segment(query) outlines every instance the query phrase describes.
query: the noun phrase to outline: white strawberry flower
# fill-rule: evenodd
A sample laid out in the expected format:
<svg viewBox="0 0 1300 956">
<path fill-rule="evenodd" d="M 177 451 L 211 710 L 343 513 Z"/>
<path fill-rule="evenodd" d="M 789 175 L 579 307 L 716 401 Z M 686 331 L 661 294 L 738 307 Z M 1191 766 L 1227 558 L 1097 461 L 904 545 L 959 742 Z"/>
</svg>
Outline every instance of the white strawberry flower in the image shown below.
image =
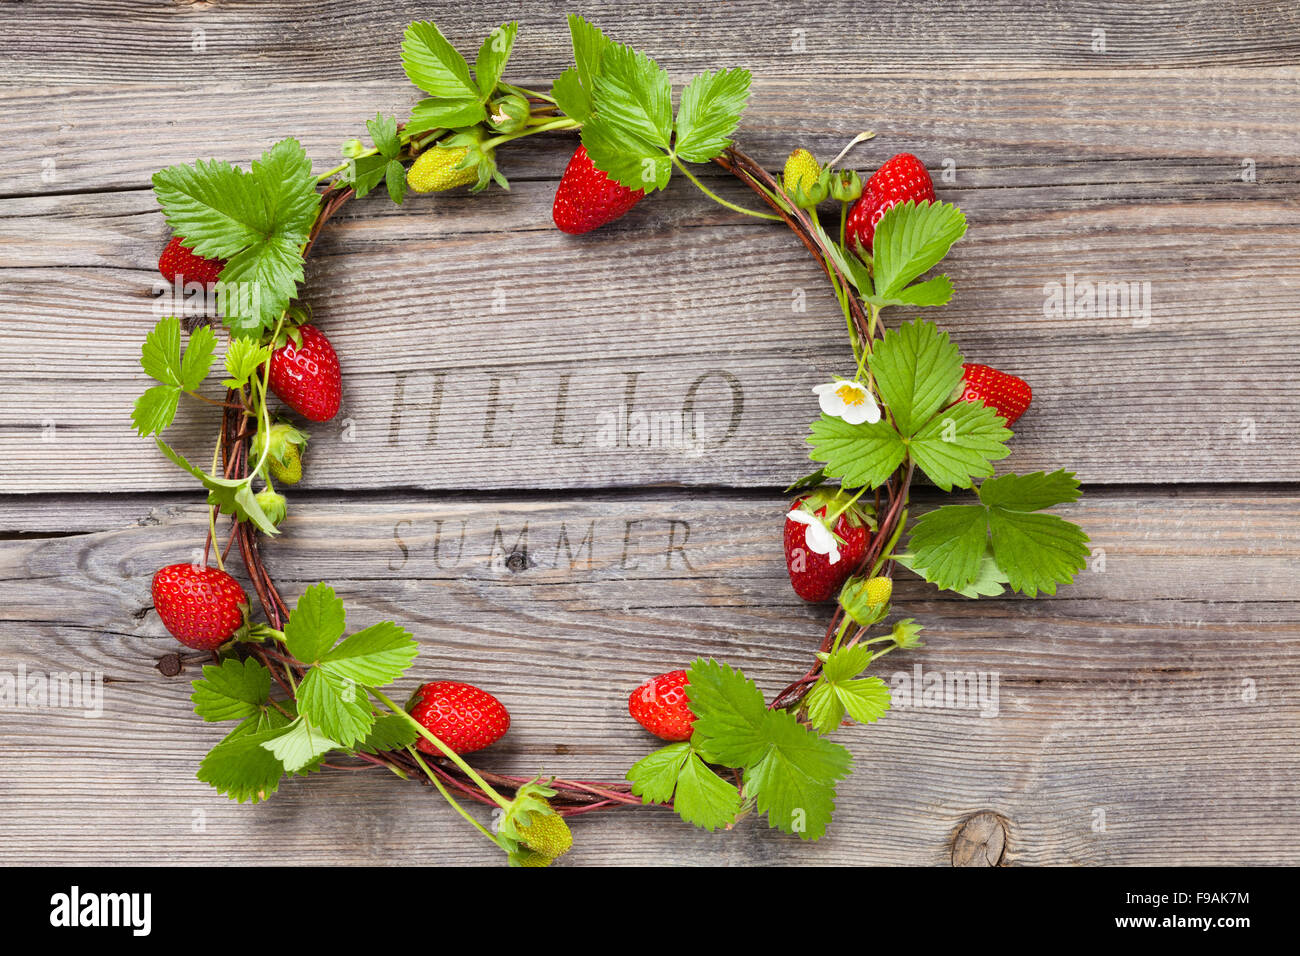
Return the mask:
<svg viewBox="0 0 1300 956">
<path fill-rule="evenodd" d="M 841 556 L 839 551 L 838 544 L 833 534 L 819 518 L 803 509 L 796 508 L 787 513 L 786 518 L 806 525 L 805 542 L 809 550 L 818 554 L 829 555 L 829 563 L 833 565 L 839 562 Z"/>
<path fill-rule="evenodd" d="M 875 423 L 881 420 L 881 410 L 865 385 L 859 382 L 846 380 L 836 380 L 814 386 L 812 391 L 818 395 L 820 410 L 828 415 L 840 418 L 850 424 Z"/>
</svg>

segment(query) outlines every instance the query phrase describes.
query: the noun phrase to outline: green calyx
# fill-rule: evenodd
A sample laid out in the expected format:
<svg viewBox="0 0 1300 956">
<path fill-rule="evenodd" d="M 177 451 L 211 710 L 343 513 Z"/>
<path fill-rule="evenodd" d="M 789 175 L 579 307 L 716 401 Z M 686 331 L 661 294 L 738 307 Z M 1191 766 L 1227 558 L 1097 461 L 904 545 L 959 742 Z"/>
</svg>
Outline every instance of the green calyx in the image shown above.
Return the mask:
<svg viewBox="0 0 1300 956">
<path fill-rule="evenodd" d="M 514 133 L 524 128 L 531 114 L 530 104 L 525 97 L 514 93 L 496 98 L 490 105 L 489 123 L 494 130 L 500 133 Z"/>
<path fill-rule="evenodd" d="M 839 603 L 849 617 L 860 627 L 868 627 L 878 622 L 887 615 L 892 594 L 892 580 L 887 577 L 854 577 L 846 581 L 841 590 L 839 597 Z"/>
<path fill-rule="evenodd" d="M 829 525 L 834 524 L 829 520 L 832 515 L 843 514 L 854 528 L 865 525 L 873 533 L 878 527 L 874 506 L 853 500 L 853 496 L 841 488 L 822 485 L 811 490 L 798 501 L 797 507 L 815 516 L 824 508 L 826 513 L 821 516 Z"/>
<path fill-rule="evenodd" d="M 829 182 L 830 195 L 833 199 L 843 202 L 850 202 L 859 198 L 863 191 L 863 184 L 861 178 L 855 170 L 837 170 L 831 174 Z"/>
</svg>

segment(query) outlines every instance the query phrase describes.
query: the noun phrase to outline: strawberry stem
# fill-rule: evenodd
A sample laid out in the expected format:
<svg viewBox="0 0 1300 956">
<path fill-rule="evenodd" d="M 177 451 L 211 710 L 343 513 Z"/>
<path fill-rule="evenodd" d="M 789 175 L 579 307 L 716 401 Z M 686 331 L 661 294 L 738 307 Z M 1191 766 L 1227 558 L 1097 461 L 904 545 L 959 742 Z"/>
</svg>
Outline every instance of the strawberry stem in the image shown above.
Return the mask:
<svg viewBox="0 0 1300 956">
<path fill-rule="evenodd" d="M 782 216 L 764 213 L 742 207 L 728 201 L 718 196 L 702 184 L 676 156 L 671 156 L 672 162 L 699 190 L 719 204 L 734 211 L 756 218 L 777 221 L 782 221 Z"/>
</svg>

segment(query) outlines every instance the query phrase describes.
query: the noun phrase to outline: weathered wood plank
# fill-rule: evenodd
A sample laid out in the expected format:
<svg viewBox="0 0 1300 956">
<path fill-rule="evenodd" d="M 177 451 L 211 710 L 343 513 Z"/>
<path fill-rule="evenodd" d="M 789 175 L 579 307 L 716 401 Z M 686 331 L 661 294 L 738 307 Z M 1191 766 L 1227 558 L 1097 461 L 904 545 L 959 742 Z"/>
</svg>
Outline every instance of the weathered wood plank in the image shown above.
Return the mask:
<svg viewBox="0 0 1300 956">
<path fill-rule="evenodd" d="M 311 265 L 306 297 L 340 352 L 345 372 L 345 408 L 336 422 L 316 429 L 308 482 L 317 487 L 516 488 L 522 475 L 549 488 L 650 483 L 781 485 L 809 470 L 802 438 L 815 409 L 808 389 L 845 365 L 843 321 L 804 250 L 778 227 L 733 222 L 681 182 L 594 240 L 572 240 L 548 227 L 549 184 L 527 181 L 508 193 L 471 199 L 413 200 L 403 207 L 357 206 L 332 225 Z M 1280 386 L 1293 378 L 1296 322 L 1290 291 L 1297 274 L 1300 206 L 1288 201 L 1109 203 L 1053 209 L 1038 202 L 1039 188 L 951 190 L 976 225 L 950 258 L 958 296 L 938 315 L 969 357 L 1017 372 L 1034 384 L 1035 400 L 1006 465 L 1020 470 L 1072 466 L 1089 482 L 1268 480 L 1295 471 L 1300 455 L 1288 425 L 1300 415 L 1300 394 Z M 11 492 L 182 488 L 188 481 L 145 442 L 130 440 L 129 407 L 145 383 L 137 367 L 139 343 L 153 320 L 153 261 L 166 233 L 145 192 L 102 196 L 101 213 L 80 198 L 3 200 L 0 230 L 15 260 L 0 291 L 0 377 L 27 400 L 0 409 L 1 486 Z M 1063 288 L 1077 281 L 1138 283 L 1127 315 L 1045 314 L 1052 282 Z M 173 437 L 184 453 L 206 459 L 210 409 L 187 407 Z M 31 215 L 40 216 L 75 264 L 55 267 L 48 247 L 32 240 Z M 527 231 L 490 232 L 491 220 L 529 224 Z M 634 414 L 659 415 L 638 430 Z"/>
<path fill-rule="evenodd" d="M 519 18 L 523 29 L 513 58 L 526 76 L 553 77 L 571 61 L 563 9 L 584 14 L 622 40 L 647 49 L 674 73 L 726 65 L 745 65 L 761 73 L 830 76 L 867 69 L 939 68 L 956 73 L 1005 67 L 1144 68 L 1214 64 L 1288 64 L 1300 34 L 1300 19 L 1294 6 L 1279 0 L 1257 4 L 1240 0 L 1209 5 L 1188 0 L 1144 4 L 1052 2 L 1029 5 L 1009 0 L 931 4 L 924 8 L 898 0 L 872 4 L 868 12 L 850 0 L 774 7 L 761 0 L 715 3 L 648 2 L 631 5 L 494 2 L 474 4 L 398 2 L 326 12 L 301 0 L 286 2 L 170 4 L 119 0 L 61 3 L 44 0 L 4 8 L 6 74 L 31 80 L 150 81 L 162 74 L 186 83 L 241 77 L 254 72 L 272 83 L 337 75 L 344 54 L 348 73 L 358 79 L 391 79 L 401 75 L 397 49 L 404 26 L 413 19 L 433 19 L 470 59 L 491 24 Z"/>
<path fill-rule="evenodd" d="M 955 79 L 948 70 L 836 75 L 837 107 L 811 110 L 822 82 L 799 78 L 757 78 L 738 138 L 752 156 L 777 167 L 796 143 L 829 158 L 862 129 L 874 129 L 879 137 L 853 154 L 868 169 L 901 148 L 916 152 L 938 171 L 948 162 L 961 188 L 1049 185 L 1071 189 L 1047 194 L 1054 203 L 1138 198 L 1194 198 L 1190 185 L 1216 198 L 1245 197 L 1288 185 L 1294 199 L 1300 94 L 1294 62 L 1282 69 L 1223 68 L 1149 72 L 972 74 Z M 265 83 L 241 75 L 237 81 L 153 84 L 106 88 L 100 85 L 0 86 L 0 102 L 11 140 L 26 145 L 9 163 L 13 173 L 0 185 L 0 195 L 39 195 L 146 187 L 153 172 L 163 166 L 214 156 L 245 163 L 282 136 L 296 135 L 322 171 L 335 166 L 341 141 L 364 132 L 364 121 L 379 110 L 404 116 L 420 95 L 402 75 L 382 82 L 325 79 L 308 83 Z M 502 171 L 513 180 L 559 177 L 569 152 L 545 137 L 510 144 L 499 152 Z M 1256 183 L 1242 183 L 1243 160 L 1256 163 Z"/>
<path fill-rule="evenodd" d="M 837 824 L 827 840 L 808 848 L 747 821 L 738 833 L 709 838 L 656 811 L 634 811 L 580 824 L 574 862 L 948 863 L 951 833 L 966 815 L 989 808 L 1011 821 L 1007 860 L 1014 863 L 1296 863 L 1300 711 L 1288 689 L 1300 675 L 1300 632 L 1292 573 L 1300 554 L 1300 498 L 1285 493 L 1100 492 L 1069 509 L 1106 557 L 1055 599 L 971 601 L 940 596 L 918 581 L 899 585 L 897 609 L 929 624 L 926 649 L 900 656 L 884 672 L 969 671 L 1000 675 L 997 717 L 956 709 L 899 709 L 871 728 L 844 732 L 859 767 L 841 793 Z M 625 692 L 644 676 L 705 653 L 742 665 L 770 693 L 805 662 L 824 613 L 791 597 L 779 553 L 780 499 L 705 493 L 604 495 L 590 499 L 430 498 L 413 494 L 392 502 L 314 500 L 291 519 L 286 537 L 268 547 L 273 570 L 291 595 L 323 576 L 346 596 L 354 627 L 389 616 L 408 624 L 425 646 L 413 680 L 440 675 L 482 683 L 501 695 L 516 718 L 510 736 L 482 758 L 493 769 L 617 775 L 651 744 L 623 713 Z M 7 756 L 0 764 L 0 856 L 7 862 L 474 862 L 492 859 L 430 794 L 380 777 L 352 773 L 292 783 L 262 809 L 230 806 L 191 779 L 196 761 L 221 732 L 187 715 L 188 673 L 166 680 L 150 668 L 154 658 L 174 647 L 148 606 L 148 575 L 202 537 L 200 509 L 146 511 L 141 497 L 140 526 L 72 537 L 0 543 L 0 661 L 5 669 L 102 671 L 107 679 L 102 718 L 68 712 L 0 711 Z M 514 573 L 501 561 L 527 522 L 528 568 Z M 6 526 L 23 502 L 8 499 L 0 512 Z"/>
</svg>

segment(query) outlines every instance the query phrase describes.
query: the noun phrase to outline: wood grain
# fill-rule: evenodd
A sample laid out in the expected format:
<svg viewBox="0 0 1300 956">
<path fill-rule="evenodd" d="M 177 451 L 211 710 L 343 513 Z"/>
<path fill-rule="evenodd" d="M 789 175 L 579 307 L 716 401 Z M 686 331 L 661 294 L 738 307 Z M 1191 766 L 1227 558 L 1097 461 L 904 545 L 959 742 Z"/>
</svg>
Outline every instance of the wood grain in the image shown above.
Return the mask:
<svg viewBox="0 0 1300 956">
<path fill-rule="evenodd" d="M 128 0 L 38 1 L 4 7 L 6 74 L 33 80 L 73 78 L 99 82 L 152 81 L 162 74 L 177 82 L 205 83 L 257 74 L 271 81 L 313 79 L 343 73 L 358 80 L 400 78 L 397 50 L 402 30 L 413 19 L 433 19 L 470 59 L 490 26 L 514 18 L 523 25 L 514 60 L 517 71 L 529 77 L 552 77 L 572 61 L 563 11 L 582 13 L 623 41 L 651 51 L 666 68 L 678 74 L 738 63 L 762 73 L 831 76 L 867 69 L 937 69 L 956 73 L 1010 67 L 1126 68 L 1290 64 L 1300 41 L 1300 14 L 1285 1 L 1204 3 L 1180 0 L 1134 5 L 1114 0 L 1025 4 L 1008 0 L 943 2 L 921 7 L 899 0 L 871 4 L 869 12 L 851 0 L 774 6 L 762 0 L 678 3 L 659 0 L 628 6 L 586 2 L 555 4 L 492 1 L 468 6 L 444 2 L 363 3 L 327 12 L 305 0 L 229 3 L 132 2 Z M 1097 31 L 1104 31 L 1104 49 L 1096 47 Z"/>
<path fill-rule="evenodd" d="M 940 594 L 920 581 L 899 582 L 896 607 L 928 624 L 926 649 L 881 662 L 883 676 L 928 670 L 996 673 L 1000 678 L 997 717 L 970 710 L 898 709 L 873 727 L 844 731 L 859 768 L 842 790 L 836 824 L 827 839 L 809 848 L 747 820 L 734 835 L 711 839 L 652 809 L 581 823 L 572 862 L 951 863 L 953 831 L 970 815 L 985 809 L 1007 818 L 1006 863 L 1296 863 L 1300 711 L 1289 689 L 1300 675 L 1300 611 L 1291 579 L 1300 553 L 1300 500 L 1293 493 L 1099 493 L 1068 509 L 1106 556 L 1055 599 L 970 601 Z M 624 714 L 624 696 L 642 677 L 709 654 L 743 667 L 771 694 L 805 664 L 825 613 L 792 598 L 774 531 L 782 500 L 759 495 L 630 493 L 528 500 L 407 495 L 386 502 L 313 496 L 268 551 L 272 570 L 292 597 L 320 577 L 331 581 L 348 603 L 353 628 L 390 617 L 410 626 L 423 645 L 412 679 L 442 676 L 477 682 L 500 694 L 516 721 L 506 741 L 481 756 L 491 769 L 617 776 L 651 744 Z M 428 791 L 368 774 L 334 774 L 292 783 L 263 808 L 231 806 L 191 778 L 196 762 L 221 732 L 187 712 L 194 661 L 179 678 L 162 678 L 151 665 L 174 646 L 149 607 L 149 576 L 202 537 L 201 510 L 168 506 L 154 510 L 140 497 L 138 525 L 74 536 L 0 541 L 0 661 L 7 673 L 100 670 L 106 679 L 103 718 L 67 712 L 0 711 L 7 754 L 0 766 L 0 856 L 5 862 L 200 861 L 483 862 L 492 858 Z M 512 572 L 503 557 L 524 550 L 528 567 Z M 13 501 L 0 511 L 0 524 L 14 525 Z"/>
</svg>

